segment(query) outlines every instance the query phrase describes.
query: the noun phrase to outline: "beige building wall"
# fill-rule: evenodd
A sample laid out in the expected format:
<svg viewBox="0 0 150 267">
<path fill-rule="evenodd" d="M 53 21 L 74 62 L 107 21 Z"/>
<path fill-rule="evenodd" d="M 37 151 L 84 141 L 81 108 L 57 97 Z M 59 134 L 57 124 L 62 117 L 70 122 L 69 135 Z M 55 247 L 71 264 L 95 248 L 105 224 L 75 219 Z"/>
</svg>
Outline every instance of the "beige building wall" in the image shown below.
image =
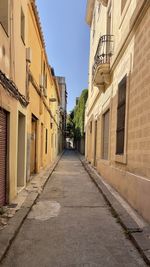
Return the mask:
<svg viewBox="0 0 150 267">
<path fill-rule="evenodd" d="M 135 0 L 127 1 L 121 13 L 121 0 L 103 1 L 108 3 L 105 7 L 101 1 L 92 1 L 88 0 L 86 19 L 91 28 L 90 47 L 89 78 L 89 97 L 86 109 L 86 157 L 92 164 L 97 166 L 97 169 L 104 178 L 121 193 L 124 198 L 146 219 L 150 221 L 150 134 L 150 119 L 149 115 L 150 109 L 150 86 L 149 88 L 150 80 L 149 62 L 150 46 L 150 34 L 149 30 L 150 22 L 150 2 L 145 0 L 137 1 Z M 107 28 L 108 14 L 111 14 L 110 32 L 114 37 L 113 50 L 113 54 L 110 60 L 110 70 L 109 72 L 110 80 L 109 84 L 105 84 L 104 88 L 101 86 L 97 87 L 93 85 L 92 67 L 95 61 L 94 57 L 97 50 L 98 43 L 100 36 L 107 34 Z M 120 155 L 116 154 L 117 107 L 118 105 L 118 85 L 125 75 L 127 75 L 126 104 L 125 123 L 125 134 L 124 153 Z M 109 136 L 108 159 L 103 159 L 103 148 L 104 142 L 103 138 L 104 124 L 104 114 L 109 109 Z M 96 150 L 94 140 L 95 132 L 94 128 L 95 122 L 97 120 L 97 131 Z M 90 123 L 92 123 L 92 133 L 90 133 Z"/>
</svg>

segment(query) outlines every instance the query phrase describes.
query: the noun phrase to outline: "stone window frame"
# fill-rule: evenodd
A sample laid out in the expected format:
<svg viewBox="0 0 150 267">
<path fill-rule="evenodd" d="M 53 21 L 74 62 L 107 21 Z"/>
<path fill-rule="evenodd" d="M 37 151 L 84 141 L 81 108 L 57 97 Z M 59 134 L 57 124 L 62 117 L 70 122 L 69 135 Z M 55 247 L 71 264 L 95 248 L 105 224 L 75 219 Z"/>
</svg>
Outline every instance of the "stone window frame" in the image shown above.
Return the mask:
<svg viewBox="0 0 150 267">
<path fill-rule="evenodd" d="M 116 138 L 117 142 L 116 143 L 116 153 L 117 155 L 121 155 L 124 154 L 124 149 L 125 131 L 125 124 L 126 100 L 127 82 L 127 77 L 126 74 L 118 85 L 118 95 L 117 112 L 117 123 Z"/>
<path fill-rule="evenodd" d="M 127 162 L 127 140 L 128 136 L 127 138 L 128 128 L 128 118 L 129 102 L 129 98 L 130 82 L 130 71 L 129 73 L 125 73 L 122 77 L 118 83 L 119 86 L 119 84 L 124 77 L 126 76 L 126 102 L 125 119 L 125 124 L 124 141 L 124 153 L 119 155 L 120 154 L 116 154 L 116 143 L 117 137 L 116 135 L 115 142 L 115 161 L 119 163 L 125 164 L 126 166 Z M 117 104 L 116 109 L 118 106 L 118 90 L 117 93 Z M 115 132 L 117 132 L 117 118 L 116 121 L 116 125 L 115 130 L 116 128 Z M 117 113 L 116 111 L 116 115 L 117 117 Z"/>
<path fill-rule="evenodd" d="M 106 163 L 109 163 L 111 155 L 111 120 L 112 114 L 111 101 L 110 99 L 110 103 L 106 106 L 108 107 L 104 108 L 101 114 L 101 147 L 100 152 L 101 150 L 100 155 L 100 160 Z M 104 141 L 103 136 L 103 118 L 104 114 L 108 111 L 109 111 L 109 138 L 108 153 L 108 159 L 104 159 L 103 156 L 103 148 L 104 144 L 103 139 Z"/>
<path fill-rule="evenodd" d="M 110 135 L 110 109 L 107 109 L 105 113 L 103 113 L 102 118 L 102 125 L 103 123 L 102 134 L 103 138 L 102 143 L 102 159 L 104 160 L 108 160 L 109 158 L 109 149 L 110 141 L 109 143 L 110 139 L 109 141 L 110 137 L 109 139 Z M 105 117 L 108 112 L 109 117 L 108 132 L 108 145 L 107 158 L 105 158 L 105 151 L 104 146 L 105 144 L 104 139 L 105 139 L 104 135 L 104 131 Z"/>
</svg>

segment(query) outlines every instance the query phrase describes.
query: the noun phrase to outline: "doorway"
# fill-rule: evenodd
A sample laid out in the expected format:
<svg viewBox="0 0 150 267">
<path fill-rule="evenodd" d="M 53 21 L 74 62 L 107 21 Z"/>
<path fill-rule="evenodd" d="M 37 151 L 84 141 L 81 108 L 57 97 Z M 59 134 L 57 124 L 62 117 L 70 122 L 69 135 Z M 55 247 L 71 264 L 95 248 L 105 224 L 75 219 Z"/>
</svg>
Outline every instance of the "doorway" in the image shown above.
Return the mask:
<svg viewBox="0 0 150 267">
<path fill-rule="evenodd" d="M 32 114 L 31 129 L 31 148 L 30 163 L 30 174 L 32 174 L 36 173 L 36 147 L 37 133 L 36 135 L 37 129 L 37 120 L 35 116 L 33 115 Z"/>
<path fill-rule="evenodd" d="M 5 110 L 1 109 L 0 110 L 0 205 L 2 205 L 2 206 L 6 204 L 6 186 L 7 168 L 7 114 Z"/>
<path fill-rule="evenodd" d="M 96 162 L 97 150 L 97 119 L 95 122 L 95 134 L 94 147 L 94 166 L 96 166 Z"/>
<path fill-rule="evenodd" d="M 43 133 L 44 129 L 43 123 L 41 123 L 41 167 L 43 167 L 43 147 L 44 135 L 44 131 Z"/>
<path fill-rule="evenodd" d="M 17 187 L 19 191 L 20 189 L 20 188 L 24 186 L 25 182 L 25 130 L 26 132 L 25 125 L 25 116 L 20 112 L 19 111 L 18 118 L 18 149 L 17 166 Z"/>
</svg>

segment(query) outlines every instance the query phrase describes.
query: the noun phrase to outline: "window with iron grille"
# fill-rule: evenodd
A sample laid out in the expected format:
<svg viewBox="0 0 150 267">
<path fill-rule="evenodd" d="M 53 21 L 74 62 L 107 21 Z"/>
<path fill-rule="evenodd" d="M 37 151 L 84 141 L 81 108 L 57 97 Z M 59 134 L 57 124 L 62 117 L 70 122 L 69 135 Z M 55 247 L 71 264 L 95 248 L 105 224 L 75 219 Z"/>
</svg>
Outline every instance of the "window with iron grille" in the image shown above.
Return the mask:
<svg viewBox="0 0 150 267">
<path fill-rule="evenodd" d="M 125 130 L 125 120 L 126 102 L 126 94 L 127 80 L 127 76 L 125 76 L 121 81 L 119 84 L 118 89 L 118 99 L 117 116 L 117 124 L 116 141 L 116 154 L 123 154 L 124 152 L 124 148 Z"/>
<path fill-rule="evenodd" d="M 0 0 L 0 23 L 4 29 L 7 34 L 8 34 L 8 0 Z"/>
<path fill-rule="evenodd" d="M 108 109 L 103 115 L 103 144 L 102 157 L 103 159 L 108 160 L 109 146 L 109 115 L 110 111 Z"/>
</svg>

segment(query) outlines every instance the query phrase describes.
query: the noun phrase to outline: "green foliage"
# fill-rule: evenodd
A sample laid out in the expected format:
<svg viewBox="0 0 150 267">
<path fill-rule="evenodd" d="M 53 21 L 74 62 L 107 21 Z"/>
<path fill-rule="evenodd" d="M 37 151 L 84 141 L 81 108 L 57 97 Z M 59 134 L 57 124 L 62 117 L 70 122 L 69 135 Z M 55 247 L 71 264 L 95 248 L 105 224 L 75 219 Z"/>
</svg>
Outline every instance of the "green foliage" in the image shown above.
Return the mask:
<svg viewBox="0 0 150 267">
<path fill-rule="evenodd" d="M 73 111 L 70 112 L 67 117 L 67 124 L 66 128 L 67 132 L 67 137 L 74 138 L 74 141 L 80 140 L 84 135 L 84 127 L 85 109 L 85 105 L 87 100 L 88 94 L 88 90 L 86 89 L 84 89 L 81 94 L 77 105 L 76 106 Z"/>
<path fill-rule="evenodd" d="M 84 89 L 81 94 L 77 105 L 76 106 L 74 110 L 74 117 L 73 122 L 74 120 L 75 129 L 74 136 L 75 140 L 80 140 L 80 138 L 84 136 L 84 127 L 85 111 L 85 105 L 87 100 L 88 94 L 88 90 L 86 89 Z"/>
<path fill-rule="evenodd" d="M 67 137 L 72 138 L 74 138 L 75 127 L 73 119 L 74 119 L 74 111 L 75 110 L 71 111 L 71 113 L 67 115 L 67 119 L 66 130 Z"/>
</svg>

